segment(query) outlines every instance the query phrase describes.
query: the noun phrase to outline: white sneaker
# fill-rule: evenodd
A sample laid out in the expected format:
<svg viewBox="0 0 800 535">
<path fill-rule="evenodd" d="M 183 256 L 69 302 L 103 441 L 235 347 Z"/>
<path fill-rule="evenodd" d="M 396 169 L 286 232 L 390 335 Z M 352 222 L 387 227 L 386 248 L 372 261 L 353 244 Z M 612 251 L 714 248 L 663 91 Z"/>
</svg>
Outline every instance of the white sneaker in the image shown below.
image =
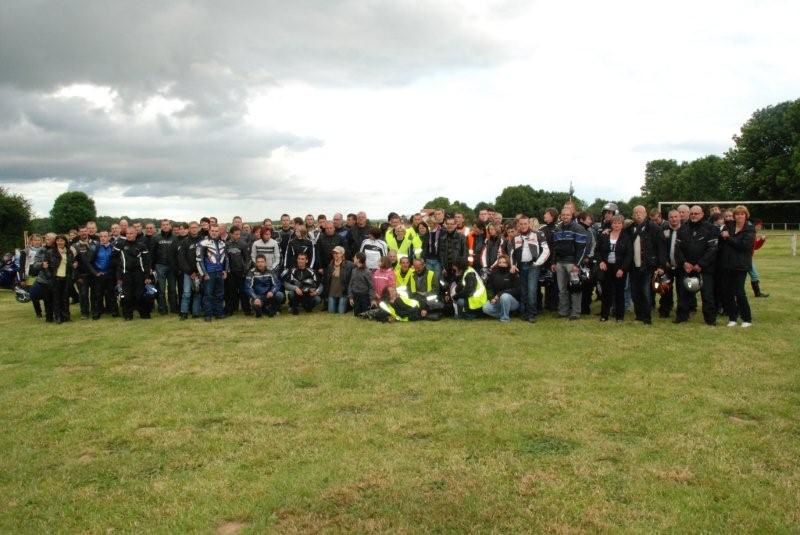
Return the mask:
<svg viewBox="0 0 800 535">
<path fill-rule="evenodd" d="M 737 322 L 735 321 L 730 321 L 727 323 L 727 327 L 733 327 L 737 326 Z"/>
<path fill-rule="evenodd" d="M 741 327 L 746 328 L 748 328 L 752 326 L 752 323 L 748 322 L 743 322 L 741 325 Z"/>
</svg>

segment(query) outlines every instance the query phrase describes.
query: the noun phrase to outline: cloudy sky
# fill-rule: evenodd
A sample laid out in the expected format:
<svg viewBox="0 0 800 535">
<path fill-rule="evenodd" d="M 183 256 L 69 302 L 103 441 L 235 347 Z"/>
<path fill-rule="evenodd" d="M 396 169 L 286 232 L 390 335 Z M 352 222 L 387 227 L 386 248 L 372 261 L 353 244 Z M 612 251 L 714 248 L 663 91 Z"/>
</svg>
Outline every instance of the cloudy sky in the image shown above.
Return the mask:
<svg viewBox="0 0 800 535">
<path fill-rule="evenodd" d="M 46 215 L 58 193 L 80 189 L 94 196 L 100 214 L 186 218 L 214 215 L 226 220 L 237 214 L 253 220 L 287 211 L 293 214 L 364 210 L 382 218 L 390 209 L 409 214 L 439 194 L 470 203 L 493 199 L 506 185 L 529 184 L 536 188 L 566 190 L 571 179 L 580 198 L 626 198 L 638 192 L 646 161 L 658 158 L 689 159 L 726 150 L 739 127 L 756 108 L 800 97 L 800 31 L 800 3 L 794 1 L 552 2 L 520 1 L 244 1 L 85 1 L 3 0 L 0 4 L 0 184 L 31 199 L 37 215 Z"/>
</svg>

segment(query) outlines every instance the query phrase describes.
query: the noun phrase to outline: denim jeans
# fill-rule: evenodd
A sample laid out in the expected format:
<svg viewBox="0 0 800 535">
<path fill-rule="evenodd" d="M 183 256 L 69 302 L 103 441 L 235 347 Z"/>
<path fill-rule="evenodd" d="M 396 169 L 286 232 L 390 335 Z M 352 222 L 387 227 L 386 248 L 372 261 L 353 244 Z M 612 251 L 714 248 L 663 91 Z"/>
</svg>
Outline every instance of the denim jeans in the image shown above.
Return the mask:
<svg viewBox="0 0 800 535">
<path fill-rule="evenodd" d="M 568 262 L 558 262 L 556 272 L 559 290 L 559 315 L 563 317 L 569 316 L 576 317 L 580 316 L 581 306 L 581 292 L 570 292 L 569 285 L 572 270 L 575 264 Z"/>
<path fill-rule="evenodd" d="M 206 317 L 216 316 L 220 317 L 224 315 L 224 280 L 222 271 L 207 273 L 208 279 L 204 281 L 203 288 L 203 303 L 204 313 Z"/>
<path fill-rule="evenodd" d="M 540 267 L 530 263 L 520 265 L 521 302 L 520 307 L 525 318 L 535 317 L 538 313 L 538 307 L 537 303 L 538 295 L 539 271 Z"/>
<path fill-rule="evenodd" d="M 328 306 L 327 310 L 331 313 L 335 313 L 344 314 L 346 310 L 347 304 L 348 301 L 346 297 L 328 297 Z"/>
<path fill-rule="evenodd" d="M 498 299 L 497 303 L 493 303 L 489 300 L 484 304 L 482 309 L 485 314 L 492 317 L 497 318 L 501 321 L 510 321 L 510 313 L 520 308 L 520 304 L 510 293 L 502 293 Z"/>
<path fill-rule="evenodd" d="M 426 265 L 427 269 L 431 270 L 434 274 L 434 279 L 436 286 L 436 291 L 439 292 L 439 283 L 441 279 L 442 270 L 442 266 L 439 259 L 430 258 L 425 260 Z"/>
<path fill-rule="evenodd" d="M 190 304 L 191 306 L 191 314 L 198 317 L 201 313 L 201 304 L 202 290 L 196 293 L 194 290 L 193 280 L 189 274 L 183 274 L 183 289 L 181 299 L 181 305 L 180 310 L 182 314 L 190 314 Z"/>
</svg>

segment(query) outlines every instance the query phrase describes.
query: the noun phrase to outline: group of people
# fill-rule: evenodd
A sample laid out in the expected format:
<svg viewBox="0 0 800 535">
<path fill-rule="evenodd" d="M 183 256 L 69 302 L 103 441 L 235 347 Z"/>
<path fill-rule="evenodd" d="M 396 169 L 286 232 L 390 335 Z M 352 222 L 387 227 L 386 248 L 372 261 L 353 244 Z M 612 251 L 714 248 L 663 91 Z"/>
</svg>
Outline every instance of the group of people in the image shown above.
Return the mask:
<svg viewBox="0 0 800 535">
<path fill-rule="evenodd" d="M 763 296 L 752 260 L 754 250 L 763 244 L 745 206 L 723 211 L 713 207 L 708 217 L 700 206 L 678 206 L 663 221 L 662 214 L 637 205 L 627 221 L 612 202 L 605 205 L 598 221 L 569 202 L 560 210 L 548 207 L 540 220 L 521 213 L 512 220 L 490 210 L 481 210 L 470 227 L 461 213 L 447 213 L 442 209 L 425 210 L 404 219 L 392 212 L 381 225 L 371 225 L 365 213 L 298 218 L 284 214 L 275 225 L 270 218 L 253 227 L 237 217 L 227 226 L 210 217 L 179 224 L 166 219 L 143 226 L 123 219 L 108 229 L 99 229 L 93 220 L 67 234 L 32 235 L 19 257 L 21 284 L 30 296 L 36 315 L 56 324 L 71 320 L 70 305 L 78 304 L 82 318 L 98 319 L 103 315 L 150 318 L 153 311 L 213 321 L 241 312 L 251 317 L 276 316 L 285 306 L 292 315 L 321 309 L 340 314 L 352 310 L 355 315 L 385 321 L 411 321 L 449 316 L 471 320 L 483 316 L 510 322 L 513 314 L 532 324 L 545 309 L 572 321 L 591 313 L 592 300 L 601 300 L 600 321 L 622 321 L 631 301 L 635 319 L 650 325 L 654 309 L 665 319 L 675 310 L 674 323 L 687 322 L 700 294 L 704 321 L 714 326 L 721 311 L 728 315 L 728 326 L 750 327 L 753 318 L 743 286 L 749 272 L 756 296 Z"/>
</svg>

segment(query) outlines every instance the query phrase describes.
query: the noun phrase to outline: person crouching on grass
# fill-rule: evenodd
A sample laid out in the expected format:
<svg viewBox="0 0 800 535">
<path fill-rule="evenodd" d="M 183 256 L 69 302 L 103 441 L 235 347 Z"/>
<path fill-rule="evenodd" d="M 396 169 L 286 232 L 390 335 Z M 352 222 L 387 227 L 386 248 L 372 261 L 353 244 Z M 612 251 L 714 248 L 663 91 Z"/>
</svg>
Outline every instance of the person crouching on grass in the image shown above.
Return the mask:
<svg viewBox="0 0 800 535">
<path fill-rule="evenodd" d="M 290 310 L 293 315 L 298 315 L 300 306 L 307 312 L 311 312 L 313 308 L 321 303 L 321 294 L 323 288 L 315 272 L 308 267 L 308 258 L 307 254 L 301 252 L 295 257 L 296 267 L 285 270 L 283 277 L 283 282 L 287 292 Z"/>
<path fill-rule="evenodd" d="M 268 263 L 265 255 L 260 254 L 256 256 L 255 265 L 248 273 L 245 280 L 243 292 L 247 295 L 257 318 L 265 314 L 269 317 L 277 315 L 284 300 L 283 288 L 280 278 L 271 270 L 266 267 Z"/>
<path fill-rule="evenodd" d="M 487 301 L 487 292 L 484 283 L 472 266 L 468 266 L 465 260 L 461 259 L 452 264 L 452 272 L 456 281 L 456 290 L 452 297 L 452 301 L 456 305 L 457 317 L 465 319 L 475 319 L 481 315 L 483 306 Z"/>
</svg>

